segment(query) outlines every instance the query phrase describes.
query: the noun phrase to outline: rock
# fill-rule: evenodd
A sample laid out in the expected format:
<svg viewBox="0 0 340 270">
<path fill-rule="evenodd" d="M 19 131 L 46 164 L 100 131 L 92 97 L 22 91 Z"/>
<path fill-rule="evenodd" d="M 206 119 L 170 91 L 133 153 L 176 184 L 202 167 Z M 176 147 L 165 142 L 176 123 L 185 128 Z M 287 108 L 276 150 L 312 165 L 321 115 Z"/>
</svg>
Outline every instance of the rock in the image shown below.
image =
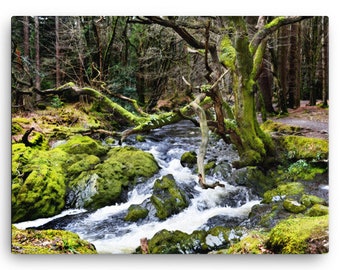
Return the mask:
<svg viewBox="0 0 340 270">
<path fill-rule="evenodd" d="M 193 151 L 189 151 L 191 152 L 185 152 L 181 157 L 180 162 L 183 167 L 187 167 L 192 168 L 197 164 L 197 154 Z"/>
<path fill-rule="evenodd" d="M 65 176 L 63 169 L 63 165 L 67 158 L 68 154 L 62 151 L 58 150 L 45 151 L 27 147 L 23 144 L 12 144 L 12 221 L 13 223 L 40 218 L 53 216 L 61 212 L 65 204 L 64 200 L 66 192 Z"/>
<path fill-rule="evenodd" d="M 76 136 L 73 136 L 63 144 L 60 145 L 56 148 L 59 148 L 64 151 L 70 154 L 85 154 L 98 156 L 102 156 L 106 154 L 108 150 L 109 149 L 101 145 L 93 139 L 87 136 L 78 135 L 74 135 Z"/>
<path fill-rule="evenodd" d="M 301 213 L 306 210 L 306 207 L 295 200 L 291 199 L 285 199 L 283 203 L 283 207 L 288 211 L 292 213 L 298 214 L 296 213 Z"/>
<path fill-rule="evenodd" d="M 156 215 L 159 219 L 163 220 L 172 215 L 178 213 L 189 205 L 189 201 L 187 197 L 183 191 L 176 185 L 176 182 L 172 175 L 167 175 L 162 177 L 162 179 L 157 179 L 154 184 L 153 190 L 153 194 L 151 197 L 151 203 L 155 206 L 156 210 Z"/>
<path fill-rule="evenodd" d="M 314 204 L 311 208 L 306 211 L 305 215 L 313 217 L 318 216 L 328 215 L 329 211 L 328 207 L 320 204 Z"/>
<path fill-rule="evenodd" d="M 73 179 L 68 183 L 69 191 L 67 195 L 68 207 L 83 207 L 87 209 L 93 210 L 122 201 L 123 191 L 134 186 L 137 182 L 150 177 L 158 171 L 159 167 L 152 154 L 143 151 L 133 147 L 128 146 L 122 147 L 118 146 L 111 149 L 107 154 L 107 158 L 101 163 L 95 164 L 99 160 L 89 155 L 84 158 L 83 165 L 84 170 L 77 174 L 73 174 Z M 76 164 L 83 161 L 80 160 L 69 167 L 69 172 L 77 172 L 80 167 Z M 84 169 L 89 167 L 89 171 Z"/>
<path fill-rule="evenodd" d="M 130 221 L 134 222 L 140 220 L 138 219 L 143 219 L 148 216 L 149 210 L 139 205 L 132 205 L 128 208 L 128 212 L 124 218 L 125 221 Z"/>
</svg>

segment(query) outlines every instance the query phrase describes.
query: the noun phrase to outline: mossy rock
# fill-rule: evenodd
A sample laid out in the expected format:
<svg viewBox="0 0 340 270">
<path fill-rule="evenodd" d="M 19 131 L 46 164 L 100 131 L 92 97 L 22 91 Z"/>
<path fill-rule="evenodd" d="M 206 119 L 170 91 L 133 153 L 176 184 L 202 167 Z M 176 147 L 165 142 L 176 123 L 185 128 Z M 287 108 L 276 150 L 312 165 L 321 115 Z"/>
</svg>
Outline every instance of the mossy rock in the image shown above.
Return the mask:
<svg viewBox="0 0 340 270">
<path fill-rule="evenodd" d="M 211 251 L 216 249 L 229 247 L 230 242 L 229 239 L 230 229 L 220 226 L 218 226 L 213 228 L 208 231 L 200 230 L 195 230 L 190 234 L 179 231 L 178 230 L 174 231 L 162 230 L 156 233 L 153 237 L 149 242 L 149 247 L 150 253 L 157 254 L 193 254 L 200 253 L 205 254 Z"/>
<path fill-rule="evenodd" d="M 18 229 L 14 226 L 12 226 L 12 242 L 11 249 L 12 253 L 17 254 L 97 254 L 96 248 L 89 242 L 80 238 L 77 234 L 68 231 L 56 230 L 45 230 L 41 231 L 37 230 L 22 230 Z"/>
<path fill-rule="evenodd" d="M 319 204 L 314 204 L 313 206 L 306 211 L 305 215 L 307 216 L 311 216 L 311 217 L 327 215 L 329 214 L 329 210 L 327 206 Z"/>
<path fill-rule="evenodd" d="M 122 201 L 122 197 L 123 191 L 133 187 L 138 181 L 142 181 L 149 178 L 159 170 L 159 166 L 151 154 L 130 146 L 122 147 L 118 146 L 113 148 L 108 152 L 105 160 L 100 163 L 98 157 L 91 155 L 87 155 L 81 154 L 73 156 L 72 165 L 70 165 L 67 171 L 70 178 L 68 182 L 68 186 L 67 203 L 68 207 L 82 207 L 93 210 Z"/>
<path fill-rule="evenodd" d="M 324 199 L 317 196 L 308 194 L 305 194 L 301 197 L 300 202 L 307 207 L 310 207 L 316 204 L 326 205 L 326 201 Z"/>
<path fill-rule="evenodd" d="M 108 150 L 109 149 L 101 145 L 93 139 L 87 136 L 77 135 L 75 135 L 70 138 L 66 143 L 62 144 L 57 147 L 58 148 L 70 154 L 85 154 L 98 156 L 102 156 L 106 154 Z"/>
<path fill-rule="evenodd" d="M 283 203 L 283 207 L 288 211 L 292 213 L 298 214 L 296 213 L 301 213 L 306 210 L 306 206 L 305 206 L 302 204 L 301 204 L 295 200 L 291 199 L 285 199 Z"/>
<path fill-rule="evenodd" d="M 313 217 L 306 217 L 292 218 L 282 221 L 273 228 L 270 232 L 267 247 L 275 253 L 286 254 L 296 254 L 319 253 L 328 253 L 328 214 L 323 216 Z M 316 242 L 318 242 L 318 246 L 316 249 Z"/>
<path fill-rule="evenodd" d="M 149 212 L 149 210 L 139 205 L 132 205 L 128 208 L 128 212 L 124 218 L 125 221 L 130 221 L 135 222 L 139 220 L 139 219 L 143 219 L 147 217 Z"/>
<path fill-rule="evenodd" d="M 34 149 L 23 144 L 14 144 L 12 147 L 12 222 L 18 222 L 26 220 L 31 220 L 44 217 L 49 217 L 57 214 L 61 212 L 65 203 L 64 199 L 66 191 L 65 179 L 63 169 L 64 163 L 67 158 L 67 153 L 59 150 L 45 151 Z"/>
<path fill-rule="evenodd" d="M 277 122 L 272 121 L 274 120 L 268 120 L 263 123 L 260 126 L 263 131 L 271 133 L 272 132 L 278 132 L 284 134 L 288 134 L 292 135 L 301 130 L 301 127 L 288 125 L 283 123 Z"/>
<path fill-rule="evenodd" d="M 202 231 L 195 231 L 190 235 L 186 233 L 177 230 L 175 231 L 169 231 L 165 229 L 156 233 L 149 242 L 149 249 L 151 254 L 187 254 L 202 253 L 202 247 L 201 243 L 204 243 L 205 235 L 206 237 L 206 232 Z"/>
<path fill-rule="evenodd" d="M 121 164 L 121 170 L 123 171 L 123 175 L 126 175 L 129 181 L 134 183 L 138 178 L 143 179 L 147 179 L 154 175 L 160 169 L 155 159 L 151 153 L 148 153 L 134 147 L 128 146 L 123 147 L 115 147 L 111 149 L 108 153 L 108 159 L 104 163 L 108 162 L 109 163 L 117 163 Z M 129 184 L 122 181 L 123 185 Z"/>
<path fill-rule="evenodd" d="M 302 196 L 302 195 L 304 191 L 304 185 L 298 182 L 291 182 L 293 183 L 288 183 L 279 185 L 277 188 L 267 191 L 264 193 L 262 203 L 269 203 L 277 201 L 282 201 L 290 196 L 299 195 L 297 196 Z"/>
<path fill-rule="evenodd" d="M 189 201 L 186 196 L 184 192 L 177 185 L 175 180 L 172 175 L 167 175 L 162 177 L 162 179 L 157 179 L 154 184 L 153 191 L 151 198 L 151 203 L 155 206 L 156 210 L 156 215 L 159 219 L 163 220 L 172 215 L 178 213 L 184 209 L 189 205 Z"/>
<path fill-rule="evenodd" d="M 240 241 L 230 246 L 230 247 L 231 248 L 218 251 L 217 254 L 266 254 L 271 253 L 271 251 L 265 248 L 266 242 L 268 238 L 268 234 L 263 232 L 253 231 L 252 231 L 241 239 Z"/>
<path fill-rule="evenodd" d="M 255 166 L 247 166 L 247 167 L 239 169 L 234 171 L 232 175 L 232 180 L 238 185 L 243 185 L 251 188 L 257 193 L 261 196 L 263 196 L 264 192 L 265 192 L 273 188 L 275 183 L 273 180 L 272 175 L 269 174 L 265 175 L 262 170 Z"/>
<path fill-rule="evenodd" d="M 327 140 L 323 139 L 289 135 L 290 136 L 282 136 L 279 141 L 282 146 L 285 150 L 287 154 L 287 158 L 295 160 L 303 159 L 308 160 L 319 159 L 328 159 L 329 149 L 329 144 Z"/>
<path fill-rule="evenodd" d="M 189 151 L 191 152 L 186 152 L 182 154 L 180 161 L 180 162 L 183 167 L 187 167 L 192 168 L 197 164 L 197 154 L 193 151 Z"/>
</svg>

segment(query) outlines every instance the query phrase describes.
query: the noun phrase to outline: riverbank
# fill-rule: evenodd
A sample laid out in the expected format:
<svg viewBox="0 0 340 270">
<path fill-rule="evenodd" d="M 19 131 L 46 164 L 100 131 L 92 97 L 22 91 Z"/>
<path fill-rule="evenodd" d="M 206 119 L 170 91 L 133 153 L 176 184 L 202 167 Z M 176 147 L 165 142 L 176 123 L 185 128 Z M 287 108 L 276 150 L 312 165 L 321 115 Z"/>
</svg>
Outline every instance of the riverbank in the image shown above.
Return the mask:
<svg viewBox="0 0 340 270">
<path fill-rule="evenodd" d="M 181 164 L 181 156 L 187 152 L 197 151 L 200 141 L 200 131 L 188 120 L 153 131 L 141 137 L 131 136 L 122 146 L 112 138 L 93 136 L 75 140 L 89 125 L 99 129 L 103 124 L 99 117 L 88 119 L 89 115 L 87 110 L 82 110 L 69 114 L 74 108 L 67 107 L 60 111 L 54 110 L 42 110 L 43 117 L 30 115 L 26 117 L 13 115 L 15 131 L 12 142 L 17 158 L 13 158 L 12 172 L 15 181 L 12 192 L 17 203 L 19 191 L 26 182 L 26 189 L 31 190 L 38 171 L 44 172 L 39 166 L 45 164 L 46 173 L 42 176 L 45 182 L 57 173 L 59 176 L 53 179 L 67 179 L 55 190 L 63 193 L 62 197 L 66 199 L 55 213 L 46 215 L 52 218 L 69 207 L 87 208 L 85 212 L 46 222 L 44 229 L 60 229 L 72 231 L 96 246 L 99 253 L 138 253 L 139 240 L 145 237 L 149 239 L 151 253 L 220 253 L 224 254 L 245 253 L 322 253 L 328 252 L 328 143 L 324 140 L 309 140 L 302 136 L 296 136 L 296 129 L 267 125 L 262 128 L 270 133 L 274 132 L 283 158 L 276 167 L 265 171 L 257 167 L 248 167 L 236 170 L 230 164 L 239 157 L 231 145 L 227 145 L 212 134 L 206 158 L 207 170 L 207 181 L 212 182 L 219 181 L 225 184 L 225 188 L 218 187 L 210 190 L 202 190 L 197 183 L 197 174 L 195 166 L 189 167 Z M 169 211 L 163 222 L 157 214 L 158 200 L 168 201 L 168 197 L 158 197 L 170 190 L 169 195 L 183 194 L 187 203 L 180 208 Z M 132 157 L 137 152 L 154 160 L 160 170 L 153 169 L 153 173 L 143 173 L 146 163 L 132 163 Z M 22 147 L 21 139 L 25 131 L 34 124 L 35 131 L 28 140 L 36 145 Z M 101 182 L 110 192 L 109 198 L 116 198 L 105 202 L 107 192 L 96 196 L 100 203 L 92 203 L 95 196 L 96 188 Z M 161 184 L 165 175 L 172 175 L 174 187 L 159 186 L 159 191 L 155 193 L 155 183 L 159 180 Z M 144 213 L 140 218 L 129 220 L 125 219 L 132 206 Z M 69 115 L 73 120 L 64 119 L 56 128 L 56 116 Z M 27 221 L 28 217 L 38 213 L 38 207 L 29 212 L 21 221 Z M 307 228 L 304 235 L 299 234 L 299 224 L 303 224 Z M 129 154 L 118 157 L 121 149 L 130 149 Z M 106 184 L 101 179 L 116 179 Z M 31 173 L 33 184 L 28 185 Z M 299 243 L 294 250 L 291 243 Z M 136 172 L 128 175 L 126 169 Z M 55 164 L 52 173 L 51 160 Z M 22 205 L 18 204 L 17 209 L 23 209 Z M 286 131 L 278 135 L 277 130 Z M 41 197 L 33 195 L 29 199 Z M 109 166 L 112 172 L 107 174 Z M 98 188 L 104 193 L 105 188 Z M 288 228 L 287 233 L 281 228 Z M 30 226 L 35 227 L 34 222 Z"/>
</svg>

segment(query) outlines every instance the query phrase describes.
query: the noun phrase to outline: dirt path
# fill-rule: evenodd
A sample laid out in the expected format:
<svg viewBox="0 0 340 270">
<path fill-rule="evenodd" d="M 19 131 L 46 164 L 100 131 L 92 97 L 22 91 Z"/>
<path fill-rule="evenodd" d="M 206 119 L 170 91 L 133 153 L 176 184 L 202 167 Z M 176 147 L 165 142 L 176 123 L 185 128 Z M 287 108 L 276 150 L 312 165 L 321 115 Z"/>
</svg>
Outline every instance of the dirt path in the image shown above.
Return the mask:
<svg viewBox="0 0 340 270">
<path fill-rule="evenodd" d="M 328 125 L 329 120 L 328 109 L 324 109 L 317 106 L 308 106 L 306 101 L 301 101 L 301 107 L 293 110 L 289 110 L 289 115 L 286 117 L 270 117 L 271 120 L 283 123 L 294 126 L 302 127 L 301 135 L 308 137 L 312 137 L 328 139 L 329 123 Z"/>
</svg>

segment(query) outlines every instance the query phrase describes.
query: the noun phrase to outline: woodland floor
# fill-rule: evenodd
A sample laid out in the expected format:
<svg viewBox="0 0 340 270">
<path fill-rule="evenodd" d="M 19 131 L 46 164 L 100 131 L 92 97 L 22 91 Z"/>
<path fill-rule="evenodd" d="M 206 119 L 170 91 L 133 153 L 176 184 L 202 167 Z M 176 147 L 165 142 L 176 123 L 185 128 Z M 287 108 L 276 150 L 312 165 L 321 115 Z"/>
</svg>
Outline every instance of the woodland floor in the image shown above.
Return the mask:
<svg viewBox="0 0 340 270">
<path fill-rule="evenodd" d="M 286 116 L 279 116 L 269 117 L 271 120 L 276 121 L 293 126 L 297 126 L 301 128 L 300 132 L 299 132 L 301 136 L 320 138 L 328 139 L 329 135 L 329 112 L 328 108 L 326 109 L 319 106 L 308 106 L 308 101 L 301 101 L 301 106 L 296 109 L 288 109 L 289 114 Z"/>
</svg>

